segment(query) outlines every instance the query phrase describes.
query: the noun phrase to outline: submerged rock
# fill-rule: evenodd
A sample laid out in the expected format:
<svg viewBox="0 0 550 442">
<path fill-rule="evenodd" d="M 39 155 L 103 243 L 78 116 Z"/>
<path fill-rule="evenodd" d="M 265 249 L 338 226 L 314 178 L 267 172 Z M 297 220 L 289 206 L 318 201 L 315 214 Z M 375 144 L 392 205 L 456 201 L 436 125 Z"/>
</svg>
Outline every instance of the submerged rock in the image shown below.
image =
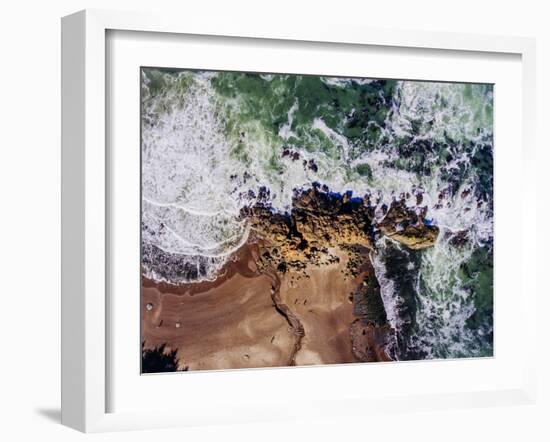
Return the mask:
<svg viewBox="0 0 550 442">
<path fill-rule="evenodd" d="M 470 239 L 468 230 L 461 230 L 456 232 L 446 232 L 444 238 L 448 240 L 451 245 L 458 248 L 464 247 Z"/>
</svg>

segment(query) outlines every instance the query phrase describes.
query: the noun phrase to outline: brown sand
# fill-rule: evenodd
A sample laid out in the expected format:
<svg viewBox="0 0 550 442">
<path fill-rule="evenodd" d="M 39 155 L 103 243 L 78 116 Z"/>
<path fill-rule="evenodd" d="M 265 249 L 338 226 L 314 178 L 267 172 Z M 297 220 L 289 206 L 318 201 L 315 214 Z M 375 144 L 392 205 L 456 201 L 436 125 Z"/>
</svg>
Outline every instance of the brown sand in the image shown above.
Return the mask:
<svg viewBox="0 0 550 442">
<path fill-rule="evenodd" d="M 238 273 L 218 286 L 200 294 L 190 295 L 179 295 L 168 293 L 161 293 L 157 288 L 145 287 L 142 293 L 142 333 L 145 343 L 145 348 L 153 348 L 167 342 L 167 348 L 176 349 L 180 369 L 198 370 L 279 366 L 288 365 L 294 339 L 289 323 L 275 310 L 270 296 L 271 280 L 266 275 L 248 279 Z M 154 306 L 149 312 L 145 306 L 149 303 Z"/>
<path fill-rule="evenodd" d="M 373 270 L 369 262 L 363 263 L 356 278 L 344 277 L 347 260 L 346 252 L 332 250 L 341 260 L 337 263 L 320 266 L 311 266 L 306 270 L 307 277 L 296 278 L 296 274 L 290 272 L 281 277 L 276 272 L 259 274 L 255 264 L 259 253 L 257 246 L 248 244 L 241 248 L 216 281 L 175 286 L 142 278 L 141 310 L 142 338 L 146 350 L 166 344 L 165 351 L 177 350 L 178 369 L 205 370 L 344 363 L 388 360 L 380 343 L 384 333 L 376 332 L 354 316 L 353 293 L 366 274 Z"/>
<path fill-rule="evenodd" d="M 294 282 L 290 275 L 284 277 L 281 284 L 280 292 L 281 300 L 288 305 L 300 321 L 304 329 L 305 334 L 301 342 L 301 350 L 296 354 L 295 365 L 308 365 L 356 362 L 352 349 L 349 326 L 353 320 L 353 307 L 350 295 L 355 289 L 357 285 L 356 280 L 345 279 L 342 271 L 345 267 L 345 254 L 337 253 L 341 259 L 340 263 L 331 264 L 319 267 L 312 267 L 307 270 L 308 278 L 303 277 Z"/>
</svg>

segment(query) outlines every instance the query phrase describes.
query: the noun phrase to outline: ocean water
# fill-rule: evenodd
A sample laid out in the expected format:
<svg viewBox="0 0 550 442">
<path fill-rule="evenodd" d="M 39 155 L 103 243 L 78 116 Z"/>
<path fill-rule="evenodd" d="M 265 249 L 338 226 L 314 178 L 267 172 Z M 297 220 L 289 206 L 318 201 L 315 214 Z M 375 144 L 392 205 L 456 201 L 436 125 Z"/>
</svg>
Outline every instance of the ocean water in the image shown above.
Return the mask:
<svg viewBox="0 0 550 442">
<path fill-rule="evenodd" d="M 143 266 L 150 277 L 175 283 L 213 279 L 230 255 L 248 239 L 248 225 L 237 217 L 241 208 L 255 203 L 259 187 L 269 187 L 273 206 L 279 211 L 289 211 L 294 189 L 320 182 L 336 192 L 352 191 L 358 197 L 370 192 L 381 205 L 405 194 L 411 207 L 419 201 L 428 207 L 426 218 L 441 229 L 435 246 L 422 251 L 410 251 L 383 237 L 377 244 L 378 251 L 372 258 L 391 326 L 398 331 L 390 352 L 396 360 L 488 356 L 493 352 L 493 89 L 491 85 L 285 75 L 190 71 L 147 68 L 142 70 L 142 222 Z"/>
</svg>

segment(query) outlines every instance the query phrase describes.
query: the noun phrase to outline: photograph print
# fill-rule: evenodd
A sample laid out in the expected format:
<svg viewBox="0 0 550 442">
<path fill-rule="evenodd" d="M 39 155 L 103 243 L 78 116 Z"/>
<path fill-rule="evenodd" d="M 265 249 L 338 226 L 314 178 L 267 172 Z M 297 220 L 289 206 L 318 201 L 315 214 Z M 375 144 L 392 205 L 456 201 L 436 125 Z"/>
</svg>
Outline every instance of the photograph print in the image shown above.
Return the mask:
<svg viewBox="0 0 550 442">
<path fill-rule="evenodd" d="M 141 372 L 148 373 L 490 357 L 493 353 L 493 85 L 483 84 L 265 73 L 234 72 L 145 67 L 140 68 L 141 118 Z"/>
</svg>

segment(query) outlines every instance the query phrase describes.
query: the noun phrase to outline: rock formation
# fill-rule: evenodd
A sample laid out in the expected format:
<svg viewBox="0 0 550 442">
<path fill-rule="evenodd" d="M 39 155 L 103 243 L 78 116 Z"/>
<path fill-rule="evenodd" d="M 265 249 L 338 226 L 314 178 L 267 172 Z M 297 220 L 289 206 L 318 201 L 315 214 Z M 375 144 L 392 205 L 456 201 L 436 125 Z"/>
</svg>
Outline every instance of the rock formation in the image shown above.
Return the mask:
<svg viewBox="0 0 550 442">
<path fill-rule="evenodd" d="M 389 209 L 379 226 L 383 234 L 401 243 L 411 249 L 416 250 L 423 249 L 432 246 L 437 238 L 439 231 L 437 227 L 429 224 L 425 219 L 426 207 L 420 208 L 411 208 L 407 207 L 404 200 L 392 202 Z"/>
<path fill-rule="evenodd" d="M 251 240 L 260 244 L 260 254 L 257 262 L 259 271 L 297 280 L 310 277 L 309 268 L 332 264 L 341 260 L 342 253 L 347 254 L 346 271 L 342 277 L 353 279 L 356 289 L 350 296 L 353 307 L 353 321 L 348 327 L 354 355 L 358 361 L 390 360 L 385 348 L 393 332 L 387 321 L 387 317 L 380 292 L 380 288 L 370 261 L 369 253 L 377 253 L 375 242 L 380 235 L 385 235 L 410 249 L 417 250 L 433 246 L 440 230 L 424 218 L 427 207 L 408 207 L 403 199 L 393 201 L 381 220 L 375 220 L 375 207 L 371 205 L 369 196 L 354 198 L 351 192 L 342 194 L 330 192 L 315 183 L 311 188 L 295 192 L 290 213 L 281 213 L 274 210 L 268 200 L 259 199 L 255 205 L 242 210 L 242 216 L 248 219 L 252 228 Z M 290 319 L 300 340 L 307 332 L 299 321 L 299 316 L 293 314 Z M 281 310 L 282 301 L 277 294 L 276 307 Z M 285 310 L 292 311 L 292 306 L 284 306 Z"/>
</svg>

